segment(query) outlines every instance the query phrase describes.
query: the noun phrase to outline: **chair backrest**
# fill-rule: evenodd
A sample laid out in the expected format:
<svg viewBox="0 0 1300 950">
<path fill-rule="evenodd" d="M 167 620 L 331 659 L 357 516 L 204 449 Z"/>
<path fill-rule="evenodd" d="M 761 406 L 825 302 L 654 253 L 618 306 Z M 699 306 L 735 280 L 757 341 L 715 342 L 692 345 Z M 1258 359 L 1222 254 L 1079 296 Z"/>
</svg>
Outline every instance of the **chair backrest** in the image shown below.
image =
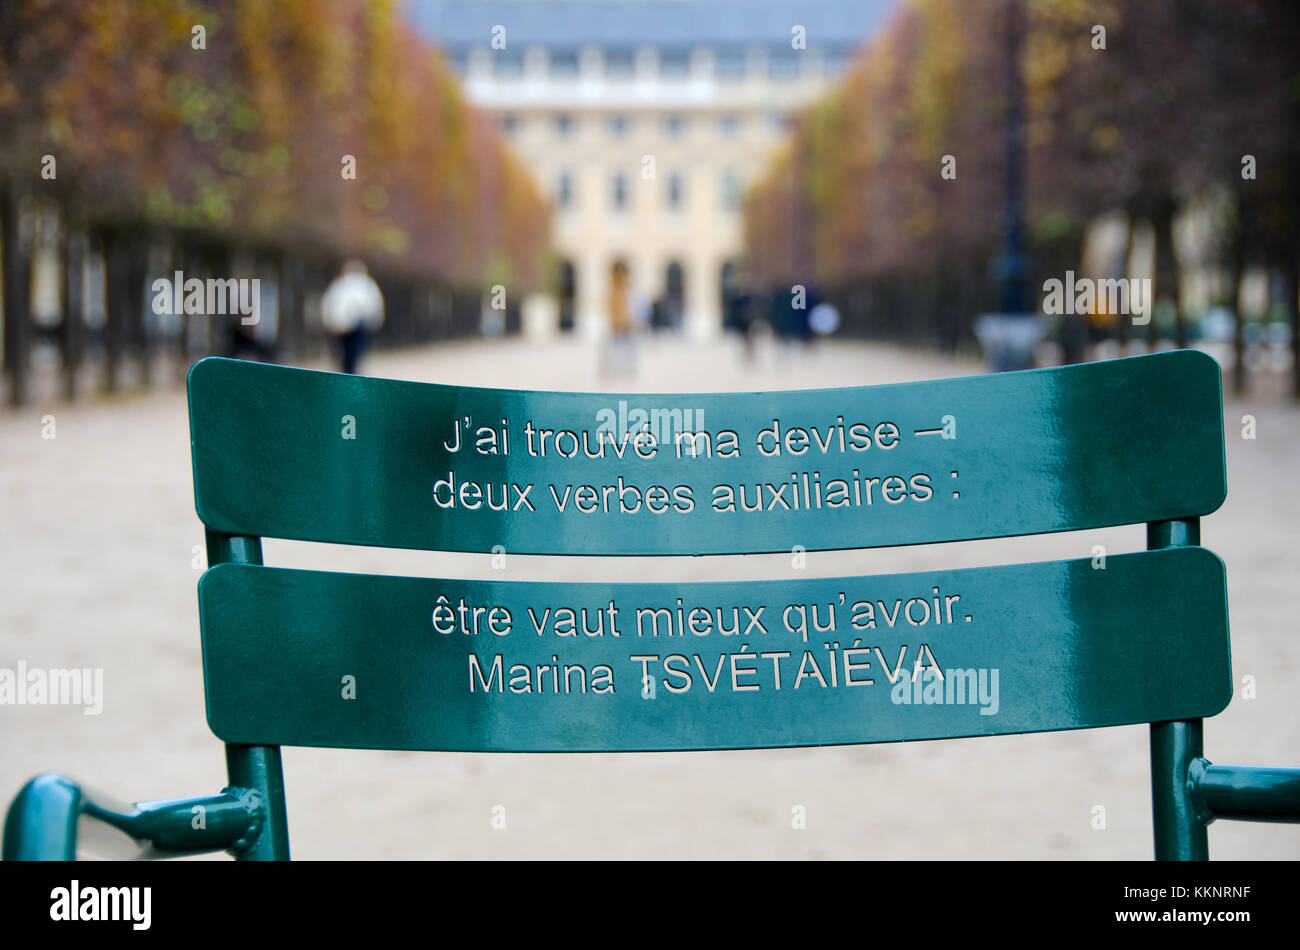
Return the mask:
<svg viewBox="0 0 1300 950">
<path fill-rule="evenodd" d="M 199 586 L 208 718 L 214 733 L 231 744 L 479 751 L 591 751 L 756 748 L 987 735 L 1201 718 L 1222 711 L 1231 696 L 1224 566 L 1212 553 L 1194 546 L 1090 559 L 883 576 L 716 583 L 526 583 L 333 574 L 263 567 L 255 554 L 208 569 Z M 1200 352 L 1180 351 L 1080 366 L 899 385 L 789 392 L 683 395 L 523 392 L 370 379 L 217 359 L 196 363 L 189 380 L 196 509 L 211 533 L 255 553 L 258 537 L 451 551 L 607 555 L 721 554 L 892 546 L 1194 519 L 1218 508 L 1227 493 L 1218 364 Z"/>
</svg>

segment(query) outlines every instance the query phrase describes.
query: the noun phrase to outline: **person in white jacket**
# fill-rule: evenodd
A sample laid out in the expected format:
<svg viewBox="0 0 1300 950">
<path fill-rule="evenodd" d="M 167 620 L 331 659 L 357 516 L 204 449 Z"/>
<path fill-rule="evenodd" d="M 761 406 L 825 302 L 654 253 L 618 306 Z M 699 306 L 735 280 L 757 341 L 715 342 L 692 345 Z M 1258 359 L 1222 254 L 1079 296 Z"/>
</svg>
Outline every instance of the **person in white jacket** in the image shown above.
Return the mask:
<svg viewBox="0 0 1300 950">
<path fill-rule="evenodd" d="M 340 344 L 342 373 L 355 374 L 368 335 L 379 329 L 384 321 L 384 303 L 382 294 L 376 282 L 369 276 L 364 262 L 354 259 L 346 262 L 339 275 L 329 285 L 322 299 L 321 308 L 322 322 L 326 330 L 337 338 Z"/>
</svg>

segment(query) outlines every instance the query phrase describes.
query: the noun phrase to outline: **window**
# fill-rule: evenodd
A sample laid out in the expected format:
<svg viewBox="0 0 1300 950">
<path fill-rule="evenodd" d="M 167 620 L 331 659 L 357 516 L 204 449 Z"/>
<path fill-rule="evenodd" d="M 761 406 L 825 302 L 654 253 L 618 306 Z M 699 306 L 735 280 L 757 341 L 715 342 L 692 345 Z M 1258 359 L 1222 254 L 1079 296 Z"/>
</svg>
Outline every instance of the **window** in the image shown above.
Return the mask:
<svg viewBox="0 0 1300 950">
<path fill-rule="evenodd" d="M 565 51 L 551 53 L 549 68 L 550 75 L 554 77 L 566 77 L 575 76 L 578 72 L 578 57 L 577 52 Z"/>
<path fill-rule="evenodd" d="M 685 127 L 685 122 L 681 115 L 672 114 L 664 117 L 664 131 L 669 137 L 676 138 L 681 136 Z"/>
<path fill-rule="evenodd" d="M 621 138 L 625 136 L 629 130 L 630 124 L 629 119 L 623 115 L 613 115 L 608 120 L 608 126 L 610 134 L 617 138 Z"/>
<path fill-rule="evenodd" d="M 783 78 L 797 76 L 800 70 L 800 58 L 797 52 L 770 53 L 769 60 L 769 74 L 775 78 Z"/>
<path fill-rule="evenodd" d="M 632 52 L 627 50 L 611 50 L 606 52 L 605 65 L 606 75 L 611 78 L 630 78 L 634 71 L 634 57 Z"/>
<path fill-rule="evenodd" d="M 744 76 L 746 69 L 746 56 L 743 50 L 717 50 L 715 54 L 715 73 L 717 77 L 725 79 L 736 79 Z"/>
<path fill-rule="evenodd" d="M 739 125 L 739 119 L 734 115 L 729 114 L 721 116 L 718 120 L 718 129 L 721 135 L 728 138 L 734 137 L 738 131 Z"/>
<path fill-rule="evenodd" d="M 689 75 L 690 57 L 687 51 L 664 51 L 661 55 L 660 65 L 661 73 L 664 77 L 680 78 Z"/>
<path fill-rule="evenodd" d="M 741 204 L 741 184 L 734 172 L 728 170 L 723 172 L 721 177 L 720 188 L 721 201 L 723 209 L 727 211 L 735 211 L 739 209 Z"/>
<path fill-rule="evenodd" d="M 521 54 L 515 51 L 505 50 L 493 50 L 493 73 L 498 76 L 521 76 L 523 67 Z"/>
<path fill-rule="evenodd" d="M 852 58 L 850 53 L 842 50 L 826 51 L 823 58 L 823 69 L 826 75 L 834 77 L 839 75 L 846 71 Z"/>
<path fill-rule="evenodd" d="M 570 208 L 573 203 L 573 184 L 572 175 L 565 170 L 557 175 L 555 186 L 555 204 L 558 209 L 563 210 Z"/>
<path fill-rule="evenodd" d="M 562 114 L 555 117 L 555 129 L 557 134 L 561 137 L 567 137 L 571 134 L 573 127 L 572 117 Z"/>
<path fill-rule="evenodd" d="M 680 211 L 684 202 L 684 191 L 685 185 L 683 177 L 680 172 L 673 172 L 667 177 L 666 188 L 666 202 L 669 210 L 675 212 Z"/>
<path fill-rule="evenodd" d="M 627 210 L 629 194 L 627 176 L 621 172 L 615 172 L 611 180 L 611 204 L 614 211 L 621 212 Z"/>
</svg>

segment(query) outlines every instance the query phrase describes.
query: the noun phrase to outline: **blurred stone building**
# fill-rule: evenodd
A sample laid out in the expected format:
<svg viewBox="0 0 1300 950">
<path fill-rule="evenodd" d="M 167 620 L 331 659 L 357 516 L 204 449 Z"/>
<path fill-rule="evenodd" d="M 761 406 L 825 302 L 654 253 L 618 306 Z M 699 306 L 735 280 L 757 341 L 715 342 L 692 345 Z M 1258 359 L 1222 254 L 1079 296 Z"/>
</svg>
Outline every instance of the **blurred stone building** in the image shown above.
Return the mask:
<svg viewBox="0 0 1300 950">
<path fill-rule="evenodd" d="M 742 244 L 740 204 L 745 190 L 784 139 L 789 121 L 846 68 L 852 55 L 893 4 L 891 0 L 830 0 L 796 3 L 777 0 L 515 0 L 511 2 L 444 2 L 412 2 L 407 9 L 423 34 L 442 48 L 461 77 L 469 100 L 490 113 L 553 201 L 557 327 L 600 336 L 607 324 L 606 303 L 612 270 L 621 261 L 629 267 L 633 295 L 655 305 L 656 320 L 702 340 L 722 328 L 723 294 L 734 280 Z"/>
</svg>

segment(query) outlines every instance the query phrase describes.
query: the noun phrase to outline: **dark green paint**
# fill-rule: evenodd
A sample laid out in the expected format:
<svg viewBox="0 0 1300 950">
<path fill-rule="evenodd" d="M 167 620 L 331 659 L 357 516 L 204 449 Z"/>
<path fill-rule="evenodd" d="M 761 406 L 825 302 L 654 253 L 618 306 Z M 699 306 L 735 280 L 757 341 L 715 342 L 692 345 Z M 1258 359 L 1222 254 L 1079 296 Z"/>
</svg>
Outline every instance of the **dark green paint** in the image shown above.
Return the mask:
<svg viewBox="0 0 1300 950">
<path fill-rule="evenodd" d="M 1044 370 L 861 388 L 705 395 L 582 394 L 483 389 L 364 378 L 220 359 L 196 363 L 189 380 L 196 506 L 207 527 L 226 533 L 380 546 L 486 552 L 498 544 L 515 553 L 606 555 L 708 554 L 873 547 L 1050 532 L 1203 515 L 1218 508 L 1226 494 L 1219 368 L 1211 358 L 1194 350 Z M 639 459 L 629 443 L 625 458 L 561 459 L 529 457 L 522 434 L 523 425 L 587 432 L 595 449 L 602 409 L 618 415 L 620 402 L 650 410 L 689 410 L 712 434 L 728 428 L 739 434 L 739 457 L 679 458 L 671 445 L 653 459 Z M 759 431 L 772 425 L 825 428 L 839 417 L 871 427 L 871 448 L 841 453 L 834 433 L 829 456 L 811 441 L 801 456 L 761 457 L 755 444 Z M 508 489 L 506 511 L 443 509 L 433 503 L 434 485 L 450 473 L 486 485 L 531 484 L 529 512 Z M 615 495 L 602 491 L 621 477 L 641 489 L 691 487 L 694 510 L 620 513 Z M 466 416 L 477 426 L 508 424 L 509 455 L 446 452 L 453 420 Z M 746 485 L 752 505 L 759 484 L 786 485 L 782 501 L 761 490 L 763 511 L 715 512 L 710 505 L 717 484 Z M 573 493 L 561 514 L 547 489 L 586 484 L 611 501 L 614 513 L 576 511 Z M 827 484 L 856 470 L 862 479 L 881 478 L 850 507 L 828 507 Z M 785 511 L 813 480 L 820 473 L 824 507 Z M 885 421 L 899 427 L 899 442 L 891 449 L 875 443 L 875 427 Z M 939 428 L 945 415 L 955 417 L 955 439 L 914 431 Z M 355 439 L 344 439 L 345 415 L 355 421 Z"/>
<path fill-rule="evenodd" d="M 1198 804 L 1203 821 L 1219 818 L 1287 823 L 1300 823 L 1300 769 L 1269 768 L 1210 764 L 1207 759 L 1199 759 L 1191 768 L 1192 795 Z"/>
<path fill-rule="evenodd" d="M 1150 728 L 1150 749 L 1155 855 L 1157 860 L 1208 860 L 1208 837 L 1205 825 L 1194 801 L 1188 776 L 1193 763 L 1200 758 L 1203 748 L 1203 725 L 1201 717 L 1182 721 L 1153 722 Z M 1191 518 L 1149 523 L 1147 527 L 1147 545 L 1149 550 L 1186 548 L 1200 543 L 1199 519 Z M 1184 719 L 1168 715 L 1167 720 Z"/>
<path fill-rule="evenodd" d="M 289 860 L 288 825 L 280 751 L 276 746 L 228 744 L 226 748 L 227 772 L 231 786 L 249 789 L 259 798 L 261 819 L 255 832 L 233 852 L 238 860 Z M 209 565 L 229 564 L 262 565 L 261 540 L 256 537 L 227 535 L 208 529 L 204 532 Z"/>
<path fill-rule="evenodd" d="M 280 750 L 278 746 L 226 744 L 227 773 L 232 784 L 255 793 L 259 805 L 260 823 L 232 852 L 238 860 L 288 860 L 290 856 L 288 836 L 288 824 Z"/>
<path fill-rule="evenodd" d="M 1198 811 L 1192 793 L 1189 772 L 1203 752 L 1203 723 L 1200 717 L 1176 721 L 1155 722 L 1150 726 L 1150 743 L 1154 840 L 1156 860 L 1206 860 L 1208 856 L 1208 839 L 1204 818 Z"/>
<path fill-rule="evenodd" d="M 48 772 L 29 781 L 12 804 L 6 820 L 3 849 L 3 860 L 71 860 L 76 857 L 82 833 L 94 839 L 91 848 L 100 857 L 160 857 L 226 850 L 238 856 L 256 838 L 264 821 L 263 801 L 249 789 L 227 788 L 220 795 L 123 805 L 93 793 L 64 776 Z M 196 822 L 196 809 L 201 809 L 202 822 Z"/>
<path fill-rule="evenodd" d="M 870 577 L 708 584 L 558 584 L 397 578 L 224 565 L 206 572 L 199 585 L 209 726 L 227 742 L 340 747 L 482 751 L 620 751 L 760 748 L 925 739 L 1082 728 L 1214 715 L 1231 696 L 1223 565 L 1212 553 L 1196 549 L 1112 556 L 1103 571 L 1082 560 Z M 998 669 L 999 707 L 995 715 L 981 715 L 979 705 L 897 705 L 875 651 L 851 657 L 871 664 L 852 672 L 855 680 L 875 679 L 873 685 L 847 686 L 841 651 L 832 677 L 827 642 L 850 646 L 856 638 L 868 649 L 878 646 L 889 667 L 913 670 L 924 642 L 942 669 Z M 686 610 L 747 605 L 758 614 L 768 633 L 669 636 L 636 623 L 634 608 L 674 607 L 680 597 Z M 556 694 L 548 671 L 542 693 L 514 694 L 508 687 L 510 665 L 532 666 L 553 664 L 584 666 L 590 691 L 594 666 L 612 668 L 614 693 L 578 693 L 576 671 L 568 694 Z M 441 594 L 452 603 L 509 607 L 514 630 L 498 637 L 480 613 L 478 635 L 435 633 L 433 612 Z M 588 628 L 604 609 L 604 636 L 535 634 L 530 617 L 562 605 L 589 610 Z M 789 603 L 819 604 L 824 627 L 831 601 L 837 604 L 836 633 L 810 632 L 807 646 L 780 621 Z M 693 676 L 689 691 L 672 692 L 686 682 L 654 663 L 655 698 L 643 698 L 642 668 L 632 655 L 685 655 Z M 914 626 L 907 622 L 908 599 L 925 599 L 910 608 L 914 620 L 932 615 L 933 588 L 953 596 L 954 622 Z M 852 630 L 850 608 L 859 600 L 884 601 L 875 629 Z M 725 658 L 713 692 L 703 682 L 717 678 L 720 656 L 739 652 L 743 642 L 750 645 L 736 682 L 757 690 L 733 690 L 732 661 Z M 795 684 L 805 648 L 811 650 L 826 686 L 809 674 Z M 477 655 L 481 676 L 471 694 L 468 653 Z M 788 651 L 776 690 L 772 651 Z M 492 681 L 491 663 L 502 654 L 503 691 Z M 610 636 L 607 604 L 617 605 L 619 637 Z M 355 676 L 356 699 L 342 699 L 343 676 Z"/>
</svg>

